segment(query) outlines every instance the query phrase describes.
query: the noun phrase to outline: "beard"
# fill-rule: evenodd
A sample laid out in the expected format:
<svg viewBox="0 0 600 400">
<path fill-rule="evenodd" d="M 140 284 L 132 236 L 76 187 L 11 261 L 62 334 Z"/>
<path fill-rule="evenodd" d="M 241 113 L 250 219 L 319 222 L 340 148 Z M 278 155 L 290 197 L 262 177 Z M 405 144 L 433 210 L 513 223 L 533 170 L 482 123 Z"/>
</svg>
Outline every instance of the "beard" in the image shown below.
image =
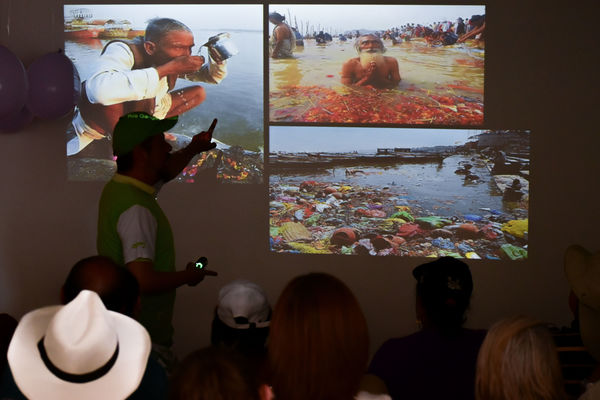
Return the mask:
<svg viewBox="0 0 600 400">
<path fill-rule="evenodd" d="M 378 67 L 384 64 L 384 60 L 383 51 L 380 49 L 370 49 L 368 50 L 364 50 L 359 53 L 359 57 L 362 68 L 367 68 L 371 62 L 375 62 Z"/>
</svg>

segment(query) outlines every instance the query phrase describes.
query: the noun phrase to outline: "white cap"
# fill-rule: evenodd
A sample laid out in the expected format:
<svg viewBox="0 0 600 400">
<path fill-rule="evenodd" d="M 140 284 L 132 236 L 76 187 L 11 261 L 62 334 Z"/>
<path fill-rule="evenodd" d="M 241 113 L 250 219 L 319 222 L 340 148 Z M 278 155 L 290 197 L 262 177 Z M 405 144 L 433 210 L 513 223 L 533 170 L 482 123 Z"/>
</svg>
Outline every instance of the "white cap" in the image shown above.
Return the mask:
<svg viewBox="0 0 600 400">
<path fill-rule="evenodd" d="M 217 314 L 220 320 L 228 326 L 235 329 L 261 328 L 269 326 L 271 313 L 271 308 L 266 295 L 262 288 L 258 285 L 252 282 L 245 280 L 234 280 L 220 289 L 217 310 Z"/>
</svg>

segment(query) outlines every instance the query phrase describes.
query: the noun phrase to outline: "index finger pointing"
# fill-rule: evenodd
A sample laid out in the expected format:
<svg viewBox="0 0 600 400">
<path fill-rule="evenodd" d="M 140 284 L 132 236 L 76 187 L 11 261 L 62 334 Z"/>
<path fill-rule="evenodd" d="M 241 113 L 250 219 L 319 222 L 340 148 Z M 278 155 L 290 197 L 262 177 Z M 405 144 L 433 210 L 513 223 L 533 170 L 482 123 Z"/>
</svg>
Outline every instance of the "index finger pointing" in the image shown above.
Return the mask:
<svg viewBox="0 0 600 400">
<path fill-rule="evenodd" d="M 207 132 L 210 132 L 212 135 L 212 131 L 213 132 L 216 125 L 218 121 L 216 117 L 212 122 Z"/>
</svg>

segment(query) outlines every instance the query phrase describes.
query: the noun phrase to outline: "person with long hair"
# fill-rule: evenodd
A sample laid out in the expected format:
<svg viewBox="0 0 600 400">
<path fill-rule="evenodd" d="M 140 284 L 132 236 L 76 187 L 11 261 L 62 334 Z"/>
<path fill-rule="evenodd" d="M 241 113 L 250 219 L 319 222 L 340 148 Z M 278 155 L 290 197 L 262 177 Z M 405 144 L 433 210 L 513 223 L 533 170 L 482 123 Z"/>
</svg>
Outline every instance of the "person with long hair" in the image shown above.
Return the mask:
<svg viewBox="0 0 600 400">
<path fill-rule="evenodd" d="M 564 385 L 555 344 L 549 331 L 543 323 L 529 317 L 519 316 L 501 320 L 491 327 L 481 347 L 477 361 L 475 395 L 477 400 L 566 400 Z"/>
<path fill-rule="evenodd" d="M 169 396 L 169 400 L 260 400 L 259 388 L 255 375 L 247 361 L 242 355 L 230 349 L 212 346 L 195 351 L 188 355 L 178 367 L 175 373 L 172 377 Z"/>
<path fill-rule="evenodd" d="M 270 367 L 270 383 L 276 400 L 351 400 L 356 397 L 360 399 L 363 394 L 357 395 L 360 380 L 366 369 L 368 358 L 368 332 L 366 320 L 357 300 L 349 288 L 340 280 L 328 274 L 322 273 L 311 273 L 293 279 L 285 288 L 276 304 L 271 322 L 268 346 L 268 356 Z"/>
<path fill-rule="evenodd" d="M 421 329 L 417 332 L 407 336 L 387 340 L 375 354 L 369 367 L 369 377 L 374 376 L 382 380 L 393 399 L 445 399 L 468 400 L 474 398 L 475 367 L 478 352 L 485 335 L 485 331 L 463 328 L 473 289 L 473 281 L 468 265 L 462 261 L 451 257 L 443 257 L 431 262 L 417 266 L 413 271 L 413 275 L 416 280 L 416 311 L 417 323 Z"/>
</svg>

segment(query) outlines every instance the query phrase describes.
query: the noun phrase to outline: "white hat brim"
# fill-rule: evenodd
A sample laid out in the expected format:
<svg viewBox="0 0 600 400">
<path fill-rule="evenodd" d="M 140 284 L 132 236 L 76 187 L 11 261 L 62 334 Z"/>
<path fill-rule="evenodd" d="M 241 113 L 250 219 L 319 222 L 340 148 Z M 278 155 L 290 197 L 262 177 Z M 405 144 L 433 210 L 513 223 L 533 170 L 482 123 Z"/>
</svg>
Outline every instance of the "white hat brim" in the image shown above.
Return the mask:
<svg viewBox="0 0 600 400">
<path fill-rule="evenodd" d="M 136 390 L 141 381 L 145 371 L 151 347 L 150 337 L 144 327 L 131 318 L 115 312 L 107 311 L 110 319 L 113 323 L 119 345 L 119 352 L 116 362 L 106 374 L 99 378 L 87 383 L 73 383 L 58 378 L 47 369 L 41 357 L 37 346 L 40 339 L 45 335 L 46 329 L 52 318 L 63 306 L 51 306 L 35 310 L 22 317 L 10 343 L 7 355 L 9 365 L 16 384 L 24 395 L 31 400 L 43 399 L 50 400 L 83 399 L 89 400 L 124 399 Z"/>
</svg>

